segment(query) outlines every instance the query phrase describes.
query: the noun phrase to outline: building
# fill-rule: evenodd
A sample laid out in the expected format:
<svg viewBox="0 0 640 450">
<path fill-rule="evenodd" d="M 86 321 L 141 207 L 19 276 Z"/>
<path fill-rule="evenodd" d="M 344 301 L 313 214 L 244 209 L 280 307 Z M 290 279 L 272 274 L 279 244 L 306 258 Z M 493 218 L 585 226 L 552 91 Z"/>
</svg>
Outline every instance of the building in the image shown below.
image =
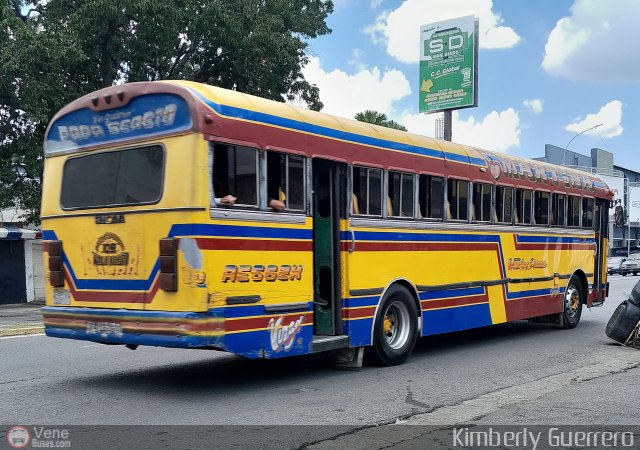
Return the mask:
<svg viewBox="0 0 640 450">
<path fill-rule="evenodd" d="M 10 209 L 0 209 L 0 266 L 3 272 L 0 278 L 0 304 L 11 303 L 22 303 L 44 300 L 44 274 L 42 250 L 42 242 L 40 232 L 32 226 L 26 227 L 20 221 L 24 213 L 16 208 Z"/>
<path fill-rule="evenodd" d="M 615 227 L 613 223 L 613 215 L 614 209 L 611 209 L 610 220 L 609 256 L 626 255 L 630 253 L 640 252 L 640 172 L 632 169 L 615 164 L 613 153 L 599 148 L 592 148 L 590 157 L 555 145 L 546 144 L 544 157 L 534 158 L 536 160 L 578 169 L 597 175 L 606 182 L 615 194 L 614 204 L 624 206 L 628 219 L 623 228 Z"/>
</svg>

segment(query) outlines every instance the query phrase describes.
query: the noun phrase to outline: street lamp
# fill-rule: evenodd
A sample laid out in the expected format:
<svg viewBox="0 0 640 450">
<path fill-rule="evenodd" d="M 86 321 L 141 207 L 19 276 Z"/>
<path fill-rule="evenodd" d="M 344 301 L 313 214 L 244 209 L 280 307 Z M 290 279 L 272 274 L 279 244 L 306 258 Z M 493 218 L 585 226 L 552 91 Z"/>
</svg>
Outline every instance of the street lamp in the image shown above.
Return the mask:
<svg viewBox="0 0 640 450">
<path fill-rule="evenodd" d="M 569 141 L 565 147 L 563 157 L 563 166 L 566 165 L 566 153 L 569 146 L 572 141 L 578 136 L 587 132 L 603 125 L 602 123 L 596 125 L 582 131 L 573 136 L 570 141 Z"/>
</svg>

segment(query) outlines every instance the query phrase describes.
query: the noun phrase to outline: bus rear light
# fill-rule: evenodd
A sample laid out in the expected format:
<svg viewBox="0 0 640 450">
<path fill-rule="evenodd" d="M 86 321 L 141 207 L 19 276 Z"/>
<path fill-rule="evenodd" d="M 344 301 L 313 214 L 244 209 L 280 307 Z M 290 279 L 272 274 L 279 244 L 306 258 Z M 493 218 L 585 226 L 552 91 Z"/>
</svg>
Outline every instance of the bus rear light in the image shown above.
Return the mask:
<svg viewBox="0 0 640 450">
<path fill-rule="evenodd" d="M 160 276 L 159 281 L 160 289 L 167 291 L 177 291 L 177 246 L 178 241 L 174 238 L 165 238 L 160 240 L 159 244 L 160 250 Z"/>
<path fill-rule="evenodd" d="M 63 265 L 62 258 L 62 241 L 49 241 L 48 245 L 50 280 L 51 287 L 64 287 Z"/>
</svg>

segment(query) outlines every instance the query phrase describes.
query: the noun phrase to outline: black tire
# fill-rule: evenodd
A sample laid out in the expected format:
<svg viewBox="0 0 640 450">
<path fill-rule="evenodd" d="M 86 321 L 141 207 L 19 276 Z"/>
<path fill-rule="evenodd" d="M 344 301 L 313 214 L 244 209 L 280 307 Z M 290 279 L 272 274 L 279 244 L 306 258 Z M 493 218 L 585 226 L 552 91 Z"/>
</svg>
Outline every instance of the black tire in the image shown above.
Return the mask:
<svg viewBox="0 0 640 450">
<path fill-rule="evenodd" d="M 620 274 L 623 276 L 627 276 L 627 274 L 628 273 L 624 272 Z"/>
<path fill-rule="evenodd" d="M 580 321 L 582 309 L 585 297 L 582 284 L 579 278 L 574 275 L 570 280 L 565 291 L 563 299 L 563 311 L 561 314 L 562 321 L 561 322 L 563 328 L 568 329 L 572 329 L 576 327 Z"/>
<path fill-rule="evenodd" d="M 633 274 L 635 276 L 639 275 L 637 274 L 639 273 L 634 271 Z"/>
<path fill-rule="evenodd" d="M 388 366 L 402 364 L 410 355 L 417 339 L 417 322 L 418 312 L 412 296 L 406 288 L 400 285 L 393 285 L 387 292 L 380 306 L 374 322 L 374 329 L 372 346 L 366 348 L 366 355 L 368 359 L 379 365 Z"/>
</svg>

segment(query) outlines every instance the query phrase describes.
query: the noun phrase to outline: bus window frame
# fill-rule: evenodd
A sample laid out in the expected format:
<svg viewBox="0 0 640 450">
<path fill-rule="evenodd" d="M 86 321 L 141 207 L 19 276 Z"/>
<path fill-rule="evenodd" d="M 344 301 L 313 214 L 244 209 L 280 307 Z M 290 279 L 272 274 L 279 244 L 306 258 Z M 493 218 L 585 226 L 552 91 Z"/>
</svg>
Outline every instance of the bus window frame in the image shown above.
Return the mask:
<svg viewBox="0 0 640 450">
<path fill-rule="evenodd" d="M 582 229 L 593 230 L 595 223 L 595 212 L 596 202 L 595 197 L 590 197 L 582 196 L 580 203 L 580 228 Z M 592 223 L 590 227 L 583 224 L 583 217 L 588 220 L 588 217 L 583 215 L 585 214 L 584 207 L 584 201 L 590 202 L 591 200 L 593 208 L 592 211 L 593 216 L 592 219 Z M 586 213 L 588 216 L 588 208 Z"/>
<path fill-rule="evenodd" d="M 564 203 L 563 210 L 564 220 L 562 224 L 557 224 L 549 225 L 553 228 L 567 228 L 567 218 L 568 198 L 568 194 L 565 192 L 551 192 L 552 199 L 551 204 L 551 209 L 550 220 L 553 215 L 553 206 L 555 201 L 556 201 L 558 196 L 564 196 Z"/>
<path fill-rule="evenodd" d="M 258 176 L 259 184 L 263 184 L 262 188 L 262 192 L 259 191 L 260 198 L 258 203 L 260 204 L 260 210 L 267 212 L 274 212 L 281 213 L 281 211 L 277 211 L 269 207 L 269 194 L 268 189 L 269 177 L 267 160 L 269 154 L 280 155 L 285 155 L 285 161 L 284 167 L 285 173 L 285 184 L 284 188 L 285 202 L 284 200 L 285 207 L 283 211 L 292 214 L 306 214 L 308 210 L 308 191 L 309 189 L 307 167 L 309 164 L 308 158 L 300 154 L 287 152 L 276 150 L 258 150 L 262 155 L 263 162 L 260 167 L 264 166 L 264 172 L 258 172 Z M 302 158 L 303 168 L 302 166 L 303 175 L 302 179 L 303 187 L 303 207 L 300 209 L 289 208 L 287 199 L 289 198 L 289 161 L 291 157 Z"/>
<path fill-rule="evenodd" d="M 387 203 L 393 204 L 391 197 L 389 195 L 389 189 L 390 173 L 396 173 L 400 175 L 399 211 L 402 215 L 402 202 L 403 180 L 404 176 L 410 176 L 412 180 L 412 198 L 413 212 L 411 216 L 406 216 L 400 215 L 398 216 L 392 215 L 392 212 L 387 211 L 386 219 L 403 220 L 415 220 L 416 216 L 416 174 L 414 173 L 391 169 L 384 171 L 386 175 L 385 191 L 384 194 L 386 194 L 383 198 L 383 204 L 386 210 Z M 384 200 L 385 198 L 391 200 L 390 202 Z"/>
<path fill-rule="evenodd" d="M 514 225 L 517 226 L 525 226 L 527 227 L 532 226 L 533 222 L 534 208 L 534 197 L 533 193 L 536 191 L 533 189 L 516 186 L 514 186 L 515 191 L 514 194 Z M 518 204 L 517 199 L 517 195 L 518 191 L 525 191 L 531 193 L 531 207 L 529 212 L 530 216 L 529 222 L 519 221 L 521 222 L 516 223 L 517 211 Z"/>
<path fill-rule="evenodd" d="M 567 194 L 567 216 L 566 218 L 567 228 L 576 229 L 580 229 L 582 214 L 582 196 L 579 196 Z M 571 198 L 577 198 L 579 207 L 578 214 L 578 225 L 569 225 L 569 211 L 570 213 L 569 206 L 569 199 Z"/>
<path fill-rule="evenodd" d="M 264 163 L 262 161 L 264 152 L 257 148 L 225 142 L 212 141 L 210 143 L 211 155 L 209 159 L 210 163 L 209 167 L 210 191 L 210 203 L 214 208 L 224 210 L 230 210 L 259 211 L 263 210 L 262 199 L 265 194 L 263 191 L 261 172 L 263 165 L 266 164 L 266 157 L 264 157 Z M 216 193 L 214 187 L 213 175 L 214 175 L 213 165 L 215 162 L 215 144 L 235 147 L 236 148 L 243 148 L 252 150 L 256 152 L 256 188 L 257 204 L 254 205 L 238 203 L 230 204 L 215 204 L 215 195 L 221 195 L 221 193 Z M 222 195 L 227 195 L 230 193 L 225 193 Z"/>
<path fill-rule="evenodd" d="M 442 222 L 445 220 L 446 212 L 445 213 L 446 203 L 447 179 L 444 175 L 439 173 L 422 172 L 416 175 L 417 181 L 416 211 L 416 216 L 420 221 L 437 222 Z M 420 217 L 422 214 L 420 210 L 420 181 L 422 176 L 428 177 L 427 181 L 434 178 L 439 178 L 441 181 L 442 190 L 441 197 L 441 212 L 440 217 L 430 217 L 424 216 Z M 424 188 L 428 189 L 429 187 L 426 183 Z M 424 194 L 427 201 L 430 199 Z"/>
<path fill-rule="evenodd" d="M 494 184 L 482 181 L 473 181 L 471 184 L 470 196 L 471 198 L 471 223 L 486 224 L 492 223 L 493 213 L 494 209 L 493 201 L 495 193 L 494 190 Z M 489 186 L 489 216 L 488 220 L 479 220 L 472 217 L 476 216 L 475 209 L 474 198 L 475 200 L 475 186 L 483 186 L 482 192 L 484 190 L 484 186 Z M 481 213 L 484 204 L 484 200 L 481 200 L 481 206 L 480 204 Z"/>
<path fill-rule="evenodd" d="M 376 167 L 363 166 L 358 164 L 353 165 L 349 165 L 349 191 L 351 195 L 348 200 L 349 206 L 349 215 L 353 217 L 370 218 L 383 218 L 384 190 L 384 171 L 382 168 Z M 367 185 L 366 190 L 367 200 L 366 205 L 367 213 L 353 213 L 353 196 L 355 196 L 354 189 L 354 169 L 367 170 Z M 373 170 L 380 172 L 380 214 L 368 214 L 369 207 L 370 191 L 370 172 Z M 359 210 L 362 210 L 362 205 L 359 198 L 358 201 Z"/>
<path fill-rule="evenodd" d="M 131 146 L 122 146 L 114 148 L 107 148 L 78 154 L 66 153 L 67 158 L 64 162 L 60 179 L 60 190 L 58 198 L 58 202 L 59 206 L 62 211 L 75 211 L 97 209 L 121 207 L 125 206 L 129 207 L 146 206 L 159 204 L 162 200 L 164 196 L 166 176 L 166 156 L 167 154 L 165 142 L 156 142 L 154 143 L 142 143 Z M 157 146 L 162 149 L 163 155 L 162 177 L 160 184 L 160 196 L 155 200 L 147 202 L 133 203 L 122 203 L 88 207 L 74 207 L 70 208 L 62 206 L 62 192 L 65 169 L 68 162 L 79 158 L 90 157 L 98 154 L 119 152 Z"/>
<path fill-rule="evenodd" d="M 445 222 L 452 223 L 471 223 L 471 198 L 472 182 L 468 179 L 460 177 L 451 176 L 446 178 L 445 191 L 445 203 L 444 208 L 448 208 L 444 210 Z M 467 215 L 466 219 L 456 219 L 450 218 L 447 216 L 452 215 L 451 210 L 451 205 L 448 194 L 449 186 L 450 181 L 463 182 L 467 183 L 466 215 Z"/>
<path fill-rule="evenodd" d="M 532 226 L 542 228 L 546 227 L 550 227 L 551 217 L 551 210 L 552 192 L 548 190 L 540 189 L 534 189 L 532 197 L 532 213 L 531 217 L 532 221 Z M 548 194 L 547 205 L 547 223 L 537 223 L 535 215 L 536 213 L 536 194 L 544 194 Z"/>
<path fill-rule="evenodd" d="M 516 197 L 515 193 L 517 188 L 513 185 L 501 184 L 497 184 L 493 186 L 493 192 L 492 198 L 493 202 L 492 209 L 493 212 L 492 217 L 492 224 L 503 225 L 515 225 L 515 201 Z M 494 218 L 498 218 L 497 201 L 497 194 L 498 188 L 511 189 L 512 191 L 511 195 L 510 208 L 511 221 L 507 222 L 496 220 L 498 221 L 493 221 Z"/>
</svg>

